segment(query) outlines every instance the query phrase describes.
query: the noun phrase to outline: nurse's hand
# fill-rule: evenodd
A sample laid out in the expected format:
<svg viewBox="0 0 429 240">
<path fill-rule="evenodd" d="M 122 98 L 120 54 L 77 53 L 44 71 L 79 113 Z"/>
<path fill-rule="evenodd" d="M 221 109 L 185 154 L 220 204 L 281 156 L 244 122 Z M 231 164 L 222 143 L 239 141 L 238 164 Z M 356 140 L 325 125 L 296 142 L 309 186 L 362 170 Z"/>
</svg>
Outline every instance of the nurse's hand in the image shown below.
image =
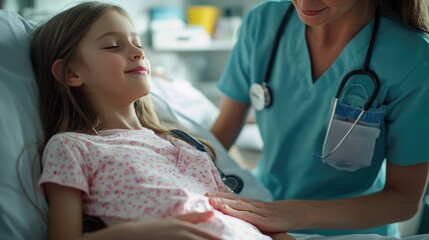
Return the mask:
<svg viewBox="0 0 429 240">
<path fill-rule="evenodd" d="M 306 206 L 300 203 L 302 202 L 292 200 L 286 201 L 264 202 L 259 200 L 239 197 L 237 194 L 227 193 L 215 192 L 217 193 L 207 193 L 206 196 L 209 197 L 209 203 L 216 209 L 228 215 L 239 218 L 252 224 L 262 231 L 267 232 L 288 232 L 286 231 L 297 229 L 299 222 L 303 221 L 303 214 L 302 208 Z"/>
</svg>

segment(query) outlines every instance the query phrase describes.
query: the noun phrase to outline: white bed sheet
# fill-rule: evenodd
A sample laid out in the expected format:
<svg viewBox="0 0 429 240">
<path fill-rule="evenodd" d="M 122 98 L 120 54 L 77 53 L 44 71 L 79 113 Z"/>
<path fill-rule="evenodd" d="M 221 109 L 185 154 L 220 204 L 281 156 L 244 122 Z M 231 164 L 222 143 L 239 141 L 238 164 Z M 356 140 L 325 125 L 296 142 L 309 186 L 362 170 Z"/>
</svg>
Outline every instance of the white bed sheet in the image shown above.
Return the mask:
<svg viewBox="0 0 429 240">
<path fill-rule="evenodd" d="M 394 240 L 398 239 L 413 240 L 429 240 L 429 234 L 425 234 L 406 237 L 402 238 L 398 238 L 386 236 L 382 236 L 375 234 L 355 234 L 351 235 L 331 236 L 320 236 L 316 235 L 296 234 L 290 234 L 297 239 L 302 240 Z"/>
</svg>

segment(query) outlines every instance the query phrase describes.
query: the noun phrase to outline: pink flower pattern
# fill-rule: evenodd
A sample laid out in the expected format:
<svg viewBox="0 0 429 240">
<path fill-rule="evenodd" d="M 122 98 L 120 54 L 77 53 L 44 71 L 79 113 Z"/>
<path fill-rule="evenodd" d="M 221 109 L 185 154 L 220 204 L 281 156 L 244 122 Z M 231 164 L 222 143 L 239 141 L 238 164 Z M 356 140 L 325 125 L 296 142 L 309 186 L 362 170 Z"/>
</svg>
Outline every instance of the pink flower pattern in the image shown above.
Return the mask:
<svg viewBox="0 0 429 240">
<path fill-rule="evenodd" d="M 161 218 L 194 212 L 200 212 L 213 209 L 205 196 L 206 192 L 218 191 L 229 192 L 229 188 L 223 184 L 216 168 L 207 153 L 199 151 L 193 146 L 181 140 L 170 136 L 160 137 L 152 131 L 147 129 L 137 130 L 123 130 L 117 129 L 100 131 L 100 136 L 96 136 L 78 133 L 62 133 L 54 136 L 49 140 L 42 158 L 44 169 L 38 184 L 43 191 L 43 184 L 48 182 L 78 189 L 82 191 L 84 213 L 101 217 L 107 225 L 112 225 L 127 221 L 135 221 Z M 208 221 L 199 224 L 220 234 L 223 239 L 271 239 L 258 231 L 256 227 L 244 221 L 225 215 L 219 211 L 215 211 L 215 216 Z"/>
</svg>

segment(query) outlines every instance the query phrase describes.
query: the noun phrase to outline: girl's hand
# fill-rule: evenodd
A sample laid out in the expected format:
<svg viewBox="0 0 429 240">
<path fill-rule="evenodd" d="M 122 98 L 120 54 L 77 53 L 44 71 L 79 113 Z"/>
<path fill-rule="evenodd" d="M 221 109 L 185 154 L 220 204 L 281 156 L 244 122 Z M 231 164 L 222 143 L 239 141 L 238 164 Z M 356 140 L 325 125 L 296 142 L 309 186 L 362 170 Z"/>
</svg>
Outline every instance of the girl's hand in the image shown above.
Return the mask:
<svg viewBox="0 0 429 240">
<path fill-rule="evenodd" d="M 206 221 L 214 215 L 213 210 L 208 212 L 198 213 L 192 213 L 174 217 L 159 220 L 147 221 L 136 223 L 138 229 L 141 234 L 140 236 L 146 239 L 156 239 L 163 240 L 161 239 L 194 240 L 200 240 L 204 239 L 215 240 L 222 240 L 216 234 L 205 229 L 195 224 L 196 223 Z"/>
<path fill-rule="evenodd" d="M 303 205 L 298 201 L 287 201 L 265 202 L 259 200 L 239 197 L 238 195 L 230 193 L 223 193 L 217 192 L 215 193 L 209 193 L 205 195 L 209 198 L 209 203 L 216 209 L 226 214 L 246 221 L 254 225 L 263 232 L 269 233 L 286 232 L 295 229 L 297 224 L 304 216 L 302 209 Z"/>
</svg>

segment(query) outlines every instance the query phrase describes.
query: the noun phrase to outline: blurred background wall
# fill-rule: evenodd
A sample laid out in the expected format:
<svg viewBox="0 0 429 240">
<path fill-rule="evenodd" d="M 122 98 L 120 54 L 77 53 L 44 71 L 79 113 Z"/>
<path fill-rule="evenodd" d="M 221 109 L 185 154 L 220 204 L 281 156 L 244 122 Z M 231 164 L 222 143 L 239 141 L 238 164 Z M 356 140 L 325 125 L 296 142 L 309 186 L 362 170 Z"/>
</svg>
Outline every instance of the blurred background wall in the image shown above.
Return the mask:
<svg viewBox="0 0 429 240">
<path fill-rule="evenodd" d="M 117 4 L 129 12 L 143 41 L 144 48 L 151 62 L 154 71 L 170 79 L 184 79 L 203 92 L 213 103 L 218 104 L 220 98 L 220 94 L 215 86 L 234 43 L 234 37 L 230 33 L 239 26 L 240 21 L 248 10 L 263 1 L 261 0 L 159 0 L 154 1 L 146 0 L 127 0 L 101 1 Z M 3 8 L 18 12 L 27 19 L 39 22 L 54 14 L 79 2 L 74 0 L 3 0 Z M 214 32 L 208 36 L 194 25 L 188 28 L 188 9 L 194 6 L 209 6 L 217 9 L 218 14 L 215 19 Z M 168 20 L 169 17 L 183 20 L 184 26 L 180 29 L 171 29 L 174 25 L 167 22 L 168 38 L 164 38 L 162 29 L 151 29 L 151 24 L 158 20 Z M 158 35 L 159 39 L 167 39 L 171 42 L 157 41 L 159 47 L 151 41 Z"/>
</svg>

